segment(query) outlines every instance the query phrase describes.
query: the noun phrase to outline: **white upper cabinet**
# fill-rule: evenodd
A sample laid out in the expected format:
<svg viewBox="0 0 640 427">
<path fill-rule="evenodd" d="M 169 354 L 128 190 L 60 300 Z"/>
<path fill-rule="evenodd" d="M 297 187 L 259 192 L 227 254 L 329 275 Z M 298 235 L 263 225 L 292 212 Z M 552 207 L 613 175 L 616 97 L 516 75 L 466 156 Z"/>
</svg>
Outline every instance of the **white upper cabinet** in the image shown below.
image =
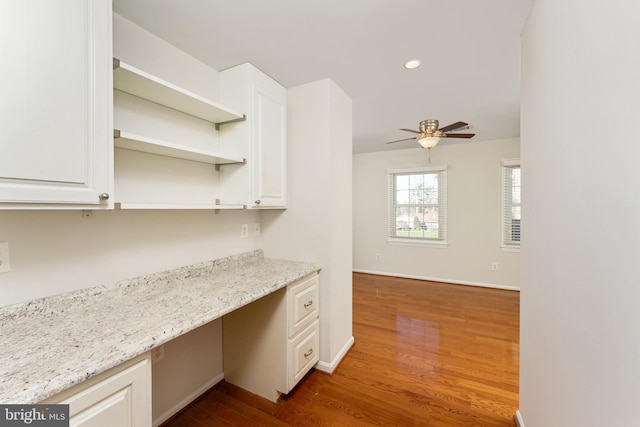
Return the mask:
<svg viewBox="0 0 640 427">
<path fill-rule="evenodd" d="M 1 0 L 0 5 L 0 54 L 3 64 L 0 68 L 0 189 L 0 209 L 59 208 L 105 209 L 112 208 L 113 168 L 112 82 L 112 0 Z"/>
<path fill-rule="evenodd" d="M 225 152 L 235 153 L 247 158 L 247 168 L 228 166 L 221 168 L 222 200 L 229 203 L 242 203 L 251 208 L 285 208 L 287 203 L 286 156 L 287 139 L 286 132 L 287 91 L 284 87 L 249 63 L 245 63 L 220 72 L 220 99 L 223 104 L 240 111 L 247 111 L 247 121 L 220 129 L 220 142 Z"/>
</svg>

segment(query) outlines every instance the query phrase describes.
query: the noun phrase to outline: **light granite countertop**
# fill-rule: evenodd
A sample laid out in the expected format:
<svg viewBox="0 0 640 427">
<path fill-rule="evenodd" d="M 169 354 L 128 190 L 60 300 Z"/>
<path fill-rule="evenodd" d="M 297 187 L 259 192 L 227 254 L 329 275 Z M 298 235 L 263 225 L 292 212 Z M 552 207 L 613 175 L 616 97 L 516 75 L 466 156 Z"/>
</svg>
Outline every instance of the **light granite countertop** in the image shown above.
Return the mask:
<svg viewBox="0 0 640 427">
<path fill-rule="evenodd" d="M 261 250 L 247 253 L 118 282 L 114 284 L 94 287 L 0 308 L 0 404 L 32 404 L 42 400 L 150 350 L 164 343 L 288 285 L 309 274 L 321 270 L 318 264 L 269 259 L 265 258 Z"/>
</svg>

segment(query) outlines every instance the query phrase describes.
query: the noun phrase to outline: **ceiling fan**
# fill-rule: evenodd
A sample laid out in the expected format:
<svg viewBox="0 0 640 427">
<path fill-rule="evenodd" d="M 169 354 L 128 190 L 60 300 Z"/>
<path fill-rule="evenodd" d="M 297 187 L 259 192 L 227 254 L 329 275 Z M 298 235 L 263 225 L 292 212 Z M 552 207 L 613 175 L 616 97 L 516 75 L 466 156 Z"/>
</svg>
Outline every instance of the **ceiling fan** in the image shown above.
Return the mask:
<svg viewBox="0 0 640 427">
<path fill-rule="evenodd" d="M 419 131 L 408 129 L 398 129 L 400 130 L 419 134 L 415 137 L 388 142 L 386 143 L 389 144 L 414 139 L 424 148 L 428 148 L 429 149 L 435 147 L 442 138 L 472 138 L 476 134 L 468 133 L 450 133 L 453 131 L 468 129 L 470 126 L 466 123 L 461 121 L 439 128 L 439 120 L 429 119 L 427 120 L 422 120 L 419 124 Z"/>
</svg>

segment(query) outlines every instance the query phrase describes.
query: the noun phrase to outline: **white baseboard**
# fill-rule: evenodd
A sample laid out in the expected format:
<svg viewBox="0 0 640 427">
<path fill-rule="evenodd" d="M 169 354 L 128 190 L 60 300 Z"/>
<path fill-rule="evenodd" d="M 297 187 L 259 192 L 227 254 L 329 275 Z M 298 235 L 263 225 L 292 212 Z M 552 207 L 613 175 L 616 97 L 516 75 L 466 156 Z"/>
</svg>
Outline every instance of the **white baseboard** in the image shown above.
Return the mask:
<svg viewBox="0 0 640 427">
<path fill-rule="evenodd" d="M 153 420 L 152 425 L 153 427 L 157 427 L 164 422 L 177 413 L 204 393 L 216 384 L 224 379 L 224 373 L 221 373 L 209 381 L 162 414 L 155 420 Z"/>
<path fill-rule="evenodd" d="M 422 280 L 439 282 L 463 285 L 481 287 L 507 290 L 520 291 L 520 287 L 511 285 L 502 285 L 486 283 L 463 281 L 448 279 L 411 275 L 376 271 L 359 269 L 354 269 L 351 271 L 358 273 L 362 273 L 376 275 L 389 276 L 405 278 Z"/>
<path fill-rule="evenodd" d="M 354 338 L 352 335 L 347 341 L 338 354 L 334 357 L 332 361 L 328 363 L 327 362 L 319 361 L 314 367 L 319 370 L 327 373 L 332 374 L 343 358 L 354 343 Z"/>
<path fill-rule="evenodd" d="M 520 410 L 517 410 L 515 416 L 515 420 L 518 427 L 525 427 L 525 426 Z"/>
</svg>

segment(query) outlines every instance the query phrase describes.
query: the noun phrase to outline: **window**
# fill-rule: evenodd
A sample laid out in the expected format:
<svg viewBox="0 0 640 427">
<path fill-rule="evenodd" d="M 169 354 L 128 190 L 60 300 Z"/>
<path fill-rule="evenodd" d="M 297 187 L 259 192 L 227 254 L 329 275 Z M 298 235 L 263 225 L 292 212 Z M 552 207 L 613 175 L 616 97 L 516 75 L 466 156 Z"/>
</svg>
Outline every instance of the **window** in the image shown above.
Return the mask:
<svg viewBox="0 0 640 427">
<path fill-rule="evenodd" d="M 389 201 L 389 223 L 388 236 L 390 241 L 409 241 L 425 243 L 446 243 L 446 166 L 437 167 L 408 169 L 396 169 L 388 171 Z"/>
<path fill-rule="evenodd" d="M 503 240 L 503 245 L 509 247 L 516 247 L 520 245 L 521 209 L 521 171 L 519 159 L 503 160 Z"/>
</svg>

